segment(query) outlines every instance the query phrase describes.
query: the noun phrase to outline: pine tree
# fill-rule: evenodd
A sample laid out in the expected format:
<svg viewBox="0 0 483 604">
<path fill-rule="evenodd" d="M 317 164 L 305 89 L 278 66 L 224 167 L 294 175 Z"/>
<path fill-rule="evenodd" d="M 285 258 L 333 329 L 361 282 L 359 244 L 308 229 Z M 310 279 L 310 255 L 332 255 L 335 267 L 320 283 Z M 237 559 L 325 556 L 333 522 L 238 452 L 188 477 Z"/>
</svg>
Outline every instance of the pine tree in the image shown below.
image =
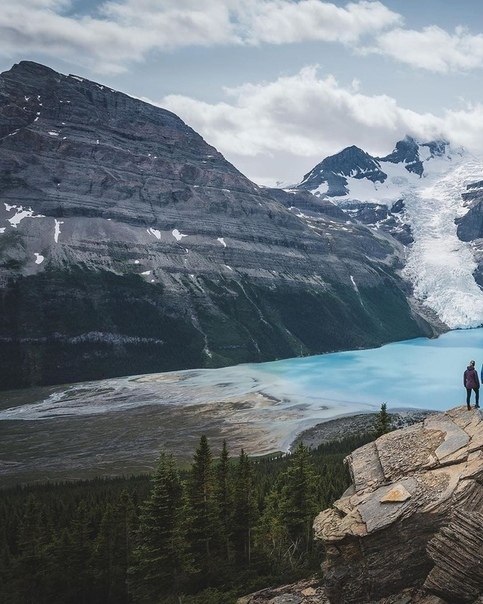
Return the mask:
<svg viewBox="0 0 483 604">
<path fill-rule="evenodd" d="M 91 589 L 93 576 L 92 569 L 90 562 L 92 554 L 92 547 L 90 515 L 90 507 L 87 501 L 83 500 L 76 507 L 69 531 L 69 535 L 71 546 L 68 559 L 72 586 L 77 594 L 77 601 L 81 604 L 89 604 L 91 597 Z"/>
<path fill-rule="evenodd" d="M 99 601 L 103 604 L 122 604 L 128 602 L 127 581 L 127 571 L 130 561 L 130 552 L 136 524 L 136 517 L 133 502 L 127 491 L 123 491 L 117 504 L 113 505 L 108 503 L 101 521 L 99 531 L 94 544 L 94 551 L 91 563 L 94 570 L 95 580 L 95 590 Z"/>
<path fill-rule="evenodd" d="M 215 497 L 218 504 L 220 527 L 220 535 L 226 560 L 229 561 L 232 554 L 231 549 L 231 543 L 233 512 L 233 489 L 231 477 L 229 457 L 226 441 L 223 441 L 223 446 L 221 455 L 216 470 L 216 474 Z"/>
<path fill-rule="evenodd" d="M 240 561 L 244 561 L 250 564 L 252 555 L 252 531 L 256 521 L 257 514 L 252 466 L 247 454 L 242 449 L 236 471 L 235 496 L 233 526 L 234 544 L 237 557 Z"/>
<path fill-rule="evenodd" d="M 374 430 L 375 437 L 377 438 L 391 431 L 392 427 L 390 418 L 387 412 L 387 403 L 382 403 L 380 411 L 377 416 L 375 421 Z"/>
<path fill-rule="evenodd" d="M 280 475 L 265 500 L 265 508 L 257 528 L 257 540 L 259 545 L 269 558 L 276 572 L 281 572 L 292 569 L 308 563 L 312 546 L 312 528 L 313 520 L 320 507 L 320 486 L 318 476 L 312 463 L 310 451 L 301 443 L 290 457 L 287 468 Z"/>
<path fill-rule="evenodd" d="M 139 520 L 138 543 L 132 554 L 132 565 L 128 571 L 130 592 L 134 601 L 150 603 L 159 600 L 163 594 L 177 594 L 184 569 L 184 544 L 180 528 L 183 493 L 182 485 L 172 456 L 161 452 L 153 479 L 151 494 L 142 507 Z"/>
<path fill-rule="evenodd" d="M 43 581 L 45 561 L 44 549 L 47 542 L 47 538 L 43 524 L 43 511 L 41 505 L 34 496 L 30 495 L 26 502 L 19 530 L 17 546 L 18 552 L 15 562 L 15 572 L 18 579 L 19 602 L 35 602 L 42 601 L 44 589 Z"/>
<path fill-rule="evenodd" d="M 194 567 L 198 572 L 200 578 L 203 576 L 207 585 L 216 569 L 217 562 L 220 552 L 220 524 L 215 496 L 215 481 L 212 454 L 206 436 L 203 435 L 194 456 L 188 483 L 187 500 L 188 536 Z"/>
<path fill-rule="evenodd" d="M 310 551 L 312 544 L 312 526 L 315 515 L 318 511 L 317 490 L 317 475 L 314 467 L 310 459 L 310 452 L 301 442 L 291 456 L 288 468 L 281 477 L 282 487 L 280 493 L 280 519 L 286 530 L 289 541 L 289 553 L 293 558 L 302 557 Z"/>
</svg>

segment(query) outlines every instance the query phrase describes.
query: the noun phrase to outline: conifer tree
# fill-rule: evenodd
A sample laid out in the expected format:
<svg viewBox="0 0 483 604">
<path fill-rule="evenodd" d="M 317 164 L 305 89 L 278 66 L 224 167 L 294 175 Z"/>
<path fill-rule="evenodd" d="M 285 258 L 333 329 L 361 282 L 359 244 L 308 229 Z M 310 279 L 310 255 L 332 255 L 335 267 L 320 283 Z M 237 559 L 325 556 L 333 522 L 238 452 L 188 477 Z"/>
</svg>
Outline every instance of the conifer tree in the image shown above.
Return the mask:
<svg viewBox="0 0 483 604">
<path fill-rule="evenodd" d="M 95 576 L 95 590 L 100 600 L 105 604 L 122 604 L 128 601 L 126 582 L 128 552 L 126 550 L 126 528 L 122 508 L 118 505 L 107 504 L 94 545 L 94 551 L 92 559 L 92 565 Z"/>
<path fill-rule="evenodd" d="M 253 480 L 253 475 L 252 466 L 247 454 L 242 450 L 239 459 L 236 471 L 234 515 L 233 524 L 234 544 L 237 558 L 250 564 L 251 560 L 252 540 L 252 531 L 256 521 L 257 512 Z"/>
<path fill-rule="evenodd" d="M 30 495 L 26 502 L 19 530 L 17 546 L 18 550 L 18 555 L 15 562 L 17 576 L 19 580 L 19 601 L 35 602 L 35 598 L 42 597 L 44 585 L 42 580 L 45 561 L 44 550 L 46 539 L 45 531 L 42 525 L 42 509 L 40 504 L 34 496 Z"/>
<path fill-rule="evenodd" d="M 187 533 L 194 567 L 200 576 L 204 576 L 207 585 L 215 569 L 220 552 L 220 524 L 218 508 L 215 497 L 215 480 L 212 456 L 206 436 L 203 435 L 195 452 L 188 482 L 187 503 L 188 528 Z"/>
<path fill-rule="evenodd" d="M 139 520 L 138 543 L 132 554 L 132 565 L 129 571 L 129 586 L 134 602 L 156 602 L 163 594 L 177 594 L 183 573 L 184 565 L 184 546 L 180 526 L 183 497 L 182 485 L 172 456 L 161 452 L 153 479 L 152 489 L 149 497 L 142 507 Z"/>
<path fill-rule="evenodd" d="M 215 497 L 218 504 L 220 525 L 220 535 L 223 546 L 222 545 L 227 562 L 231 557 L 231 546 L 230 542 L 232 533 L 233 507 L 233 489 L 230 469 L 229 456 L 226 442 L 224 439 L 222 451 L 216 470 L 216 478 Z"/>
<path fill-rule="evenodd" d="M 290 458 L 289 466 L 281 478 L 282 486 L 280 493 L 280 518 L 286 529 L 289 540 L 289 550 L 294 557 L 306 554 L 310 551 L 312 543 L 312 526 L 314 518 L 318 511 L 317 490 L 317 475 L 314 467 L 310 459 L 310 453 L 307 447 L 300 443 Z"/>
<path fill-rule="evenodd" d="M 90 564 L 92 549 L 91 530 L 89 514 L 90 510 L 86 501 L 82 499 L 76 507 L 69 532 L 71 546 L 68 559 L 70 571 L 72 587 L 77 594 L 79 604 L 89 604 L 91 597 L 92 571 Z"/>
<path fill-rule="evenodd" d="M 391 431 L 392 427 L 389 415 L 387 412 L 387 404 L 382 402 L 380 411 L 377 416 L 375 421 L 374 430 L 375 437 L 377 438 Z"/>
</svg>

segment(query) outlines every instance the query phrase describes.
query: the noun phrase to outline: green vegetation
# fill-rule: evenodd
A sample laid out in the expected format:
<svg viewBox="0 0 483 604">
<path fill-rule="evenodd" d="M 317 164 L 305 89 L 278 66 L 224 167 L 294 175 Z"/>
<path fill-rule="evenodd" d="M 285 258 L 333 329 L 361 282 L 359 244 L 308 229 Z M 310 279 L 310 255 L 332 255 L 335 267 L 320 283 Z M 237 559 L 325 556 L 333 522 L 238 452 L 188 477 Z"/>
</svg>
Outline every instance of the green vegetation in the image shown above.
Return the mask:
<svg viewBox="0 0 483 604">
<path fill-rule="evenodd" d="M 117 479 L 20 487 L 0 492 L 0 604 L 124 604 L 132 603 L 159 604 L 230 604 L 240 595 L 274 584 L 287 582 L 317 571 L 321 553 L 315 551 L 312 536 L 312 522 L 317 512 L 330 505 L 350 483 L 342 459 L 352 450 L 371 440 L 371 435 L 357 435 L 310 450 L 300 444 L 291 455 L 251 459 L 243 452 L 233 460 L 225 443 L 218 459 L 214 459 L 206 437 L 202 437 L 189 469 L 180 473 L 171 455 L 161 453 L 154 475 Z"/>
<path fill-rule="evenodd" d="M 248 280 L 198 276 L 195 283 L 186 276 L 179 301 L 159 283 L 147 283 L 139 275 L 90 270 L 73 266 L 65 269 L 48 268 L 37 274 L 13 278 L 5 285 L 0 301 L 0 334 L 4 339 L 0 352 L 0 385 L 2 389 L 73 382 L 198 367 L 220 366 L 338 350 L 377 346 L 384 342 L 421 335 L 421 329 L 412 317 L 403 293 L 389 281 L 382 286 L 355 289 L 336 282 L 315 290 L 306 285 L 289 286 L 281 282 L 274 288 L 253 284 Z M 205 353 L 206 337 L 212 357 Z M 351 329 L 340 329 L 341 325 L 350 325 Z"/>
<path fill-rule="evenodd" d="M 374 427 L 374 437 L 377 438 L 389 432 L 393 429 L 392 426 L 390 417 L 387 411 L 387 404 L 382 402 L 380 412 L 377 414 Z"/>
</svg>

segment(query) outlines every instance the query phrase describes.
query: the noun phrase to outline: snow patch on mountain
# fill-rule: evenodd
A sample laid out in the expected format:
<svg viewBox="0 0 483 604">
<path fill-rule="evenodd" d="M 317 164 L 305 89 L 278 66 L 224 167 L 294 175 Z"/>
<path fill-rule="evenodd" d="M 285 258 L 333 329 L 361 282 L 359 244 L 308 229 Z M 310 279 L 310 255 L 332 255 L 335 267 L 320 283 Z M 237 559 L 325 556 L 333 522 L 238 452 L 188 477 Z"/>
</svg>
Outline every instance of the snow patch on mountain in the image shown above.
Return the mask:
<svg viewBox="0 0 483 604">
<path fill-rule="evenodd" d="M 61 231 L 60 226 L 65 223 L 64 222 L 56 219 L 54 219 L 55 224 L 54 225 L 54 239 L 55 243 L 58 243 L 60 234 L 61 234 Z"/>
</svg>

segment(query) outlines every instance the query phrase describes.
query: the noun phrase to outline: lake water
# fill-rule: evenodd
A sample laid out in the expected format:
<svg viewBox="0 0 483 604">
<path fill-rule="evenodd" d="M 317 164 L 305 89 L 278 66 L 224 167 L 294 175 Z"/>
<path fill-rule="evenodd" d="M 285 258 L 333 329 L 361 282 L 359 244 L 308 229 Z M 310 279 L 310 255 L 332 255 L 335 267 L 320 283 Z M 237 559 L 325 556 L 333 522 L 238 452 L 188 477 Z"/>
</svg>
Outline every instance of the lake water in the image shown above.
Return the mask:
<svg viewBox="0 0 483 604">
<path fill-rule="evenodd" d="M 452 331 L 435 339 L 421 338 L 393 343 L 374 349 L 343 352 L 260 364 L 247 367 L 265 381 L 273 377 L 270 393 L 300 401 L 343 406 L 354 403 L 380 406 L 381 402 L 387 402 L 388 408 L 407 407 L 441 410 L 460 404 L 464 401 L 463 373 L 470 360 L 474 359 L 479 373 L 483 360 L 483 328 L 471 330 Z"/>
<path fill-rule="evenodd" d="M 436 339 L 421 338 L 389 344 L 376 349 L 343 352 L 255 364 L 247 364 L 211 370 L 191 370 L 117 378 L 58 387 L 42 388 L 0 394 L 0 420 L 45 420 L 51 418 L 89 416 L 124 411 L 145 406 L 167 405 L 171 407 L 220 405 L 226 401 L 247 403 L 236 407 L 236 413 L 231 414 L 231 421 L 272 422 L 278 426 L 288 421 L 281 431 L 291 433 L 300 428 L 334 416 L 377 409 L 385 401 L 390 408 L 412 407 L 441 410 L 463 403 L 465 391 L 462 386 L 462 374 L 470 359 L 476 359 L 478 369 L 483 361 L 483 328 L 471 330 L 452 331 Z M 272 402 L 266 405 L 255 397 L 260 392 Z"/>
<path fill-rule="evenodd" d="M 422 338 L 390 344 L 377 349 L 344 352 L 257 364 L 249 364 L 210 370 L 192 370 L 116 378 L 76 384 L 0 393 L 0 484 L 12 484 L 22 481 L 87 477 L 149 471 L 160 449 L 167 449 L 180 459 L 190 459 L 202 433 L 207 434 L 216 454 L 225 438 L 234 453 L 243 447 L 250 455 L 288 449 L 298 433 L 321 422 L 340 416 L 378 410 L 384 401 L 389 409 L 412 408 L 444 410 L 464 403 L 463 372 L 470 360 L 475 359 L 479 369 L 483 360 L 483 328 L 473 330 L 454 331 L 432 340 Z"/>
</svg>

